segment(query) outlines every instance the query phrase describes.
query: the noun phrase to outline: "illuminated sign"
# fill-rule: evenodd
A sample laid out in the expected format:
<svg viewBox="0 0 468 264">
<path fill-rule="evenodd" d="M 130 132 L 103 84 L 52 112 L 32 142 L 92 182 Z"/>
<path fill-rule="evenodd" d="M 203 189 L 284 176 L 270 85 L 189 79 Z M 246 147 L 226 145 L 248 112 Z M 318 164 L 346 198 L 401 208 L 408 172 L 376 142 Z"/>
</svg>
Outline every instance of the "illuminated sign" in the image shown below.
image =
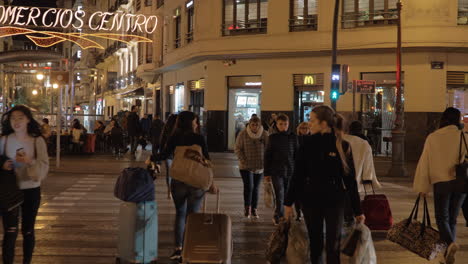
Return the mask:
<svg viewBox="0 0 468 264">
<path fill-rule="evenodd" d="M 120 11 L 114 12 L 105 12 L 99 11 L 92 13 L 88 13 L 81 9 L 77 10 L 68 9 L 12 6 L 6 6 L 0 5 L 0 25 L 4 25 L 0 30 L 0 38 L 17 35 L 25 35 L 38 46 L 45 47 L 49 47 L 64 41 L 71 41 L 78 45 L 83 49 L 94 48 L 104 49 L 105 48 L 93 40 L 89 37 L 109 39 L 127 43 L 134 39 L 137 42 L 152 42 L 150 39 L 136 35 L 131 34 L 116 34 L 111 32 L 143 33 L 150 34 L 156 31 L 158 24 L 158 19 L 156 15 L 146 16 L 142 14 L 131 14 Z M 62 33 L 54 31 L 43 31 L 28 29 L 28 27 L 37 27 L 71 29 L 76 29 L 80 33 Z M 99 31 L 99 33 L 81 33 L 83 29 L 88 29 L 92 31 Z M 38 33 L 46 36 L 37 36 Z"/>
<path fill-rule="evenodd" d="M 195 81 L 195 89 L 200 89 L 201 88 L 200 81 Z"/>
<path fill-rule="evenodd" d="M 309 75 L 305 75 L 307 76 L 304 76 L 304 79 L 303 84 L 306 85 L 314 85 L 315 82 L 313 76 Z"/>
<path fill-rule="evenodd" d="M 340 75 L 338 74 L 333 74 L 332 77 L 332 81 L 339 81 L 340 79 Z"/>
<path fill-rule="evenodd" d="M 262 82 L 246 82 L 245 85 L 248 86 L 261 86 L 262 84 Z"/>
<path fill-rule="evenodd" d="M 190 1 L 186 3 L 186 8 L 188 9 L 193 6 L 194 2 L 193 0 Z"/>
</svg>

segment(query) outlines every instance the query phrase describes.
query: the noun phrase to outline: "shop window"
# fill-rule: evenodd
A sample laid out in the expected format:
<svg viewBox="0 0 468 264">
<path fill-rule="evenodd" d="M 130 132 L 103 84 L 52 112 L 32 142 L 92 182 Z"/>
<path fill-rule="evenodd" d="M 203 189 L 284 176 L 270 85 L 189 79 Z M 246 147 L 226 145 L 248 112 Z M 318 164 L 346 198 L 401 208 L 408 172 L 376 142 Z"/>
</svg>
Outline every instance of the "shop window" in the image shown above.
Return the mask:
<svg viewBox="0 0 468 264">
<path fill-rule="evenodd" d="M 397 24 L 398 17 L 397 6 L 398 0 L 344 0 L 342 7 L 342 27 L 347 28 L 364 27 L 368 26 Z"/>
<path fill-rule="evenodd" d="M 194 14 L 195 16 L 194 7 L 194 0 L 191 0 L 186 3 L 187 13 L 187 26 L 186 41 L 187 43 L 191 43 L 193 40 L 194 21 Z"/>
<path fill-rule="evenodd" d="M 396 72 L 385 72 L 383 73 L 362 73 L 361 76 L 363 80 L 371 80 L 376 81 L 376 88 L 374 93 L 361 94 L 361 119 L 365 132 L 372 142 L 372 147 L 375 154 L 387 155 L 391 154 L 391 142 L 387 144 L 392 135 L 391 132 L 392 131 L 396 114 L 395 112 L 396 94 Z M 404 74 L 402 74 L 402 86 L 404 86 Z"/>
<path fill-rule="evenodd" d="M 468 0 L 458 0 L 458 25 L 468 25 Z"/>
<path fill-rule="evenodd" d="M 179 8 L 175 10 L 174 21 L 174 48 L 179 48 L 181 45 L 181 29 L 182 31 L 181 24 L 181 19 L 180 10 Z"/>
<path fill-rule="evenodd" d="M 317 0 L 290 0 L 290 16 L 289 23 L 290 31 L 302 31 L 317 30 Z"/>
<path fill-rule="evenodd" d="M 157 8 L 159 8 L 163 6 L 164 4 L 164 0 L 157 0 Z"/>
<path fill-rule="evenodd" d="M 222 30 L 224 36 L 246 34 L 252 34 L 265 33 L 267 32 L 268 0 L 223 0 L 223 21 Z"/>
</svg>

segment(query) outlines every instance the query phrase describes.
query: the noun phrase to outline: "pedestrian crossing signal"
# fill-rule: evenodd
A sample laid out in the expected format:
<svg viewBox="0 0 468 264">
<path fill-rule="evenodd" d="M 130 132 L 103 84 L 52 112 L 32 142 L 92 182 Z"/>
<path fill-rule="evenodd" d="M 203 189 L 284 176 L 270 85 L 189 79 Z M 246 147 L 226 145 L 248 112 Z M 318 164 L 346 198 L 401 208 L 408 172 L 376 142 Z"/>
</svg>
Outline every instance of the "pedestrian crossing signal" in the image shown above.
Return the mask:
<svg viewBox="0 0 468 264">
<path fill-rule="evenodd" d="M 331 80 L 331 84 L 330 97 L 332 101 L 335 101 L 339 99 L 340 94 L 339 90 L 340 90 L 341 65 L 339 64 L 333 64 L 332 67 Z"/>
</svg>

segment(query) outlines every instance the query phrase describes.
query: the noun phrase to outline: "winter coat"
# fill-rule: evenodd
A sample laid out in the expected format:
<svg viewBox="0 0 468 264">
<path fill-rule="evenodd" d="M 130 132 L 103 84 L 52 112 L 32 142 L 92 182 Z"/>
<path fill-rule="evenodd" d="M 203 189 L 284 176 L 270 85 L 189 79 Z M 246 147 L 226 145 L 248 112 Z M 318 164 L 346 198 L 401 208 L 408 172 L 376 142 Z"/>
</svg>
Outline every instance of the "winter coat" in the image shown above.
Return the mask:
<svg viewBox="0 0 468 264">
<path fill-rule="evenodd" d="M 159 146 L 162 132 L 163 131 L 164 123 L 161 119 L 156 119 L 152 121 L 152 122 L 150 130 L 151 141 L 154 146 Z"/>
<path fill-rule="evenodd" d="M 360 199 L 356 182 L 353 158 L 349 143 L 343 141 L 342 146 L 346 156 L 346 162 L 350 170 L 346 173 L 336 146 L 336 136 L 332 133 L 328 133 L 322 134 L 318 133 L 313 135 L 304 137 L 304 141 L 297 152 L 293 176 L 290 181 L 290 185 L 286 195 L 284 205 L 290 206 L 298 200 L 302 206 L 310 208 L 321 208 L 334 207 L 338 204 L 342 204 L 345 199 L 349 199 L 352 208 L 355 215 L 361 215 Z"/>
<path fill-rule="evenodd" d="M 138 115 L 134 112 L 130 112 L 127 118 L 127 132 L 129 137 L 133 137 L 138 136 L 141 134 L 141 129 Z"/>
<path fill-rule="evenodd" d="M 371 180 L 374 189 L 382 188 L 377 179 L 374 166 L 372 151 L 371 147 L 367 141 L 357 136 L 349 135 L 344 135 L 343 139 L 349 143 L 351 147 L 353 158 L 357 183 L 359 192 L 363 192 L 365 187 L 370 191 L 372 187 L 368 186 L 364 186 L 361 181 Z"/>
<path fill-rule="evenodd" d="M 433 190 L 432 185 L 441 182 L 447 182 L 455 179 L 455 166 L 464 160 L 467 151 L 464 146 L 462 149 L 461 161 L 459 158 L 460 137 L 462 132 L 456 125 L 451 125 L 439 129 L 432 133 L 428 136 L 424 145 L 423 151 L 419 160 L 416 171 L 413 184 L 413 189 L 417 192 L 429 193 Z M 468 143 L 468 138 L 465 136 Z"/>
<path fill-rule="evenodd" d="M 267 147 L 265 153 L 265 176 L 286 177 L 291 177 L 293 172 L 295 156 L 296 152 L 298 148 L 298 141 L 297 136 L 292 133 L 288 132 L 279 132 L 269 136 Z"/>
<path fill-rule="evenodd" d="M 258 132 L 254 134 L 250 131 L 250 127 L 248 125 L 247 128 L 240 132 L 236 140 L 235 149 L 235 153 L 239 161 L 239 170 L 246 170 L 259 173 L 263 172 L 264 166 L 264 154 L 268 140 L 268 133 L 262 129 L 264 127 L 260 127 Z"/>
</svg>

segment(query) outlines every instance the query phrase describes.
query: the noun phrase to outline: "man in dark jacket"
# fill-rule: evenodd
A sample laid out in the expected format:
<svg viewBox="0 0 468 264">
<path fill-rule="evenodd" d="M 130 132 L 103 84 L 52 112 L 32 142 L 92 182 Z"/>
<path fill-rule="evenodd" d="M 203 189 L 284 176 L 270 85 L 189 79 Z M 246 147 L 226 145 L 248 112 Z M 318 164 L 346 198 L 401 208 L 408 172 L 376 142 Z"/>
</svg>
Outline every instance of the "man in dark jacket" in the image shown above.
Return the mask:
<svg viewBox="0 0 468 264">
<path fill-rule="evenodd" d="M 128 135 L 131 147 L 130 150 L 132 155 L 136 155 L 135 154 L 138 144 L 138 140 L 141 133 L 141 129 L 139 119 L 139 117 L 137 113 L 138 111 L 138 106 L 134 105 L 133 105 L 131 109 L 131 111 L 128 115 L 127 120 L 127 135 Z"/>
<path fill-rule="evenodd" d="M 264 170 L 266 181 L 272 181 L 275 190 L 276 206 L 273 221 L 276 226 L 284 215 L 283 205 L 285 193 L 287 192 L 289 180 L 293 173 L 295 154 L 298 147 L 298 143 L 296 135 L 288 131 L 289 125 L 289 120 L 288 116 L 284 114 L 279 114 L 276 120 L 276 125 L 278 132 L 269 136 L 269 138 L 265 153 L 265 159 Z"/>
<path fill-rule="evenodd" d="M 152 121 L 150 131 L 151 140 L 152 148 L 152 154 L 155 155 L 157 154 L 160 147 L 160 140 L 162 132 L 164 125 L 164 123 L 160 118 L 159 114 L 155 114 L 154 118 Z"/>
</svg>

